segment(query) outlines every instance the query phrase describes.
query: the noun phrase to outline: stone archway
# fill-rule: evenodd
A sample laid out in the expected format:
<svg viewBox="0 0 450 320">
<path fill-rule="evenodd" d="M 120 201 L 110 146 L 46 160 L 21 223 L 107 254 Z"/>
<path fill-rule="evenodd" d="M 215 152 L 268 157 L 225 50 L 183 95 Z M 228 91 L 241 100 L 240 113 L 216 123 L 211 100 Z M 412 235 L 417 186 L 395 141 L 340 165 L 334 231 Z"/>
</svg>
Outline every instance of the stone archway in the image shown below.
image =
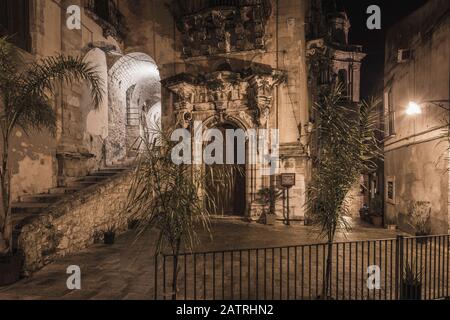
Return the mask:
<svg viewBox="0 0 450 320">
<path fill-rule="evenodd" d="M 140 144 L 139 141 L 143 133 L 147 132 L 147 115 L 150 109 L 155 114 L 160 114 L 161 105 L 157 103 L 161 101 L 161 90 L 159 70 L 155 62 L 151 57 L 144 53 L 130 53 L 119 58 L 110 69 L 108 73 L 109 95 L 109 109 L 107 151 L 107 162 L 112 163 L 123 160 L 127 158 L 135 156 Z M 160 109 L 155 111 L 154 106 Z"/>
<path fill-rule="evenodd" d="M 184 73 L 173 76 L 162 81 L 163 86 L 173 93 L 173 104 L 174 110 L 171 114 L 164 115 L 172 117 L 173 124 L 186 128 L 193 128 L 196 122 L 201 122 L 204 128 L 219 128 L 226 123 L 230 123 L 246 131 L 252 131 L 251 147 L 246 148 L 245 177 L 245 207 L 245 214 L 253 219 L 258 219 L 262 211 L 258 205 L 258 194 L 262 187 L 268 186 L 269 175 L 274 175 L 266 170 L 266 166 L 261 160 L 261 156 L 257 157 L 254 151 L 256 145 L 262 145 L 254 139 L 264 130 L 273 129 L 270 119 L 273 97 L 273 88 L 286 80 L 284 72 L 277 70 L 265 65 L 253 64 L 245 66 L 245 62 L 241 61 L 235 71 L 229 71 L 230 67 L 226 65 L 217 65 L 217 69 L 225 69 L 202 74 L 194 74 Z"/>
</svg>

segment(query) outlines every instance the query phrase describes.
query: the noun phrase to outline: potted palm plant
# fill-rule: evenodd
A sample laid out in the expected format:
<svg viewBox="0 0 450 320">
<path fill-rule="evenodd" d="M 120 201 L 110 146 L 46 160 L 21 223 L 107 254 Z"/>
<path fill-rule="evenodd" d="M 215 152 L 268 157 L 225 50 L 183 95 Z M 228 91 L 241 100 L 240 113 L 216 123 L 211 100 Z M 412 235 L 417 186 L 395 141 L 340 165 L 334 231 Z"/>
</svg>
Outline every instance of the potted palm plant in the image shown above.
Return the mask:
<svg viewBox="0 0 450 320">
<path fill-rule="evenodd" d="M 427 201 L 410 201 L 408 205 L 408 214 L 410 218 L 409 224 L 415 229 L 415 234 L 417 238 L 417 242 L 424 243 L 428 241 L 428 237 L 431 233 L 431 226 L 430 222 L 431 216 L 431 203 Z"/>
<path fill-rule="evenodd" d="M 376 169 L 376 160 L 382 156 L 379 146 L 380 144 L 375 134 L 377 126 L 377 109 L 380 101 L 362 102 L 357 109 L 344 98 L 343 84 L 333 84 L 323 90 L 314 106 L 314 110 L 317 116 L 316 125 L 313 132 L 319 142 L 316 154 L 313 159 L 314 165 L 311 180 L 307 189 L 307 200 L 306 204 L 308 216 L 326 240 L 327 245 L 324 272 L 323 288 L 320 297 L 322 299 L 330 299 L 332 295 L 332 284 L 331 279 L 333 267 L 333 243 L 337 233 L 349 231 L 350 226 L 345 216 L 351 215 L 348 199 L 348 194 L 363 173 L 372 171 Z"/>
<path fill-rule="evenodd" d="M 417 242 L 424 243 L 428 241 L 428 237 L 431 233 L 431 227 L 430 223 L 431 213 L 431 203 L 426 201 L 410 201 L 408 204 L 408 212 L 409 220 L 408 224 L 415 230 L 415 236 L 419 238 L 417 238 Z"/>
<path fill-rule="evenodd" d="M 422 271 L 420 270 L 415 271 L 413 266 L 407 263 L 404 269 L 400 292 L 401 300 L 421 300 L 422 292 Z"/>
<path fill-rule="evenodd" d="M 94 67 L 84 62 L 82 58 L 61 56 L 44 58 L 27 64 L 19 48 L 10 43 L 8 37 L 0 37 L 0 120 L 1 143 L 0 186 L 1 197 L 0 218 L 0 286 L 11 284 L 19 279 L 22 265 L 22 259 L 19 252 L 14 252 L 12 246 L 11 199 L 11 182 L 9 157 L 11 140 L 15 131 L 18 127 L 26 133 L 30 130 L 39 131 L 46 129 L 51 133 L 55 133 L 56 123 L 56 116 L 52 106 L 51 98 L 56 91 L 56 85 L 62 82 L 69 84 L 75 81 L 86 81 L 90 88 L 94 107 L 98 108 L 103 96 L 101 79 Z"/>
<path fill-rule="evenodd" d="M 232 182 L 236 172 L 241 173 L 240 165 L 224 165 L 213 168 L 209 166 L 202 167 L 197 165 L 175 163 L 172 157 L 172 152 L 176 144 L 171 138 L 174 128 L 159 129 L 156 123 L 151 130 L 153 134 L 149 135 L 157 138 L 151 141 L 145 136 L 143 152 L 139 155 L 128 196 L 127 210 L 130 216 L 136 217 L 140 220 L 139 229 L 154 228 L 159 235 L 156 245 L 155 257 L 169 249 L 173 256 L 173 270 L 170 296 L 176 301 L 178 290 L 178 272 L 179 258 L 182 250 L 193 250 L 198 242 L 198 231 L 203 230 L 210 234 L 210 217 L 217 207 L 214 194 L 232 192 Z M 215 175 L 217 183 L 211 186 L 205 181 L 213 174 Z"/>
<path fill-rule="evenodd" d="M 264 219 L 266 225 L 275 225 L 277 217 L 275 211 L 276 201 L 282 196 L 283 192 L 282 190 L 278 190 L 274 185 L 270 187 L 261 189 L 258 193 L 259 198 L 259 202 L 264 206 Z"/>
<path fill-rule="evenodd" d="M 381 197 L 377 196 L 376 196 L 371 200 L 370 209 L 370 219 L 372 224 L 376 227 L 382 227 L 383 225 L 383 221 L 382 202 Z"/>
</svg>

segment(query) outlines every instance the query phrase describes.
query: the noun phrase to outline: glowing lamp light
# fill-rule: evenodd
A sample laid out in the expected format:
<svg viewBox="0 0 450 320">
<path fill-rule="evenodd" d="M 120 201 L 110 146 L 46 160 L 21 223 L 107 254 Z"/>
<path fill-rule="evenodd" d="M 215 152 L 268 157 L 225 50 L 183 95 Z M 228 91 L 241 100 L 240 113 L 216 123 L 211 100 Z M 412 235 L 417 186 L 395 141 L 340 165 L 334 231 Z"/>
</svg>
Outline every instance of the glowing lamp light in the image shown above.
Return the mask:
<svg viewBox="0 0 450 320">
<path fill-rule="evenodd" d="M 406 113 L 409 115 L 417 115 L 422 113 L 422 110 L 419 104 L 413 101 L 410 101 L 406 110 Z"/>
</svg>

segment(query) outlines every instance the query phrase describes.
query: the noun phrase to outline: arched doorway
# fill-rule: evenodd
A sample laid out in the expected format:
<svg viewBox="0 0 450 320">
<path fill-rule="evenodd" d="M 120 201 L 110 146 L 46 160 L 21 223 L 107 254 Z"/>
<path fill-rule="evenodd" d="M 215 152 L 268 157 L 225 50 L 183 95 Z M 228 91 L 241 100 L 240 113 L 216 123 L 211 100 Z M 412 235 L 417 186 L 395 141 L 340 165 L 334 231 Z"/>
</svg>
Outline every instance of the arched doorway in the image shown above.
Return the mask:
<svg viewBox="0 0 450 320">
<path fill-rule="evenodd" d="M 231 130 L 235 131 L 239 128 L 233 124 L 227 123 L 214 127 L 221 132 L 223 138 L 223 154 L 224 164 L 217 164 L 207 165 L 206 177 L 206 186 L 209 190 L 212 198 L 212 202 L 214 205 L 209 204 L 209 211 L 215 215 L 226 216 L 244 216 L 246 212 L 246 183 L 245 164 L 238 164 L 238 148 L 240 147 L 239 142 L 237 137 L 234 138 L 234 146 L 233 151 L 234 165 L 240 166 L 240 170 L 233 170 L 233 175 L 226 181 L 218 181 L 218 175 L 213 173 L 220 169 L 220 166 L 233 166 L 229 164 L 226 164 L 227 154 L 227 146 L 226 131 Z M 217 184 L 222 183 L 227 187 L 225 188 L 217 188 Z M 246 153 L 246 146 L 244 149 L 239 151 Z"/>
<path fill-rule="evenodd" d="M 141 144 L 140 140 L 147 131 L 147 126 L 151 125 L 148 121 L 153 120 L 160 121 L 160 117 L 154 116 L 160 114 L 161 88 L 159 70 L 154 60 L 145 53 L 130 53 L 118 59 L 111 68 L 108 73 L 109 93 L 109 123 L 108 127 L 109 131 L 107 147 L 108 152 L 107 157 L 108 162 L 111 163 L 135 156 Z"/>
</svg>

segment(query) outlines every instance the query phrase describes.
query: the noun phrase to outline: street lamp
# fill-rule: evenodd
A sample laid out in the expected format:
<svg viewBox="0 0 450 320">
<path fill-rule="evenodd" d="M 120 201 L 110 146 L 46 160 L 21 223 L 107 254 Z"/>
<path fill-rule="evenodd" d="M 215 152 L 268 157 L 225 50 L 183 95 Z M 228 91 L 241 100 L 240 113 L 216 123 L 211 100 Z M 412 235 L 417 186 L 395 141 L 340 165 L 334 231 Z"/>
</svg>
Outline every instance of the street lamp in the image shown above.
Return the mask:
<svg viewBox="0 0 450 320">
<path fill-rule="evenodd" d="M 412 116 L 414 115 L 418 115 L 422 113 L 422 108 L 421 106 L 425 104 L 430 104 L 438 107 L 447 111 L 449 111 L 449 107 L 447 106 L 446 108 L 445 104 L 449 104 L 450 100 L 429 100 L 431 101 L 426 101 L 420 102 L 410 101 L 406 110 L 407 114 Z"/>
<path fill-rule="evenodd" d="M 410 101 L 406 110 L 406 113 L 409 115 L 417 115 L 422 113 L 422 110 L 419 104 L 413 101 Z"/>
</svg>

